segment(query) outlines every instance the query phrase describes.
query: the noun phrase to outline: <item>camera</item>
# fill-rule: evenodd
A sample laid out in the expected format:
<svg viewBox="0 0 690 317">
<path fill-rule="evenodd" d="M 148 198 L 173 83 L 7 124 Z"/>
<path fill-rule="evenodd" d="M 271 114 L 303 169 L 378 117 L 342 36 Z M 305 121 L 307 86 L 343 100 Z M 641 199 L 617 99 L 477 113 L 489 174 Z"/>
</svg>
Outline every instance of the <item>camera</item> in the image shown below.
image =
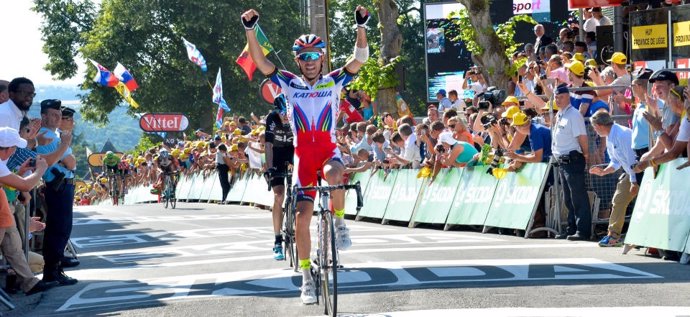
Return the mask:
<svg viewBox="0 0 690 317">
<path fill-rule="evenodd" d="M 479 101 L 477 106 L 479 110 L 483 110 L 488 111 L 490 107 L 491 104 L 487 101 Z"/>
<path fill-rule="evenodd" d="M 483 117 L 480 120 L 484 128 L 484 129 L 488 129 L 493 125 L 497 124 L 498 122 L 498 121 L 495 116 L 491 115 L 487 115 Z"/>
<path fill-rule="evenodd" d="M 507 94 L 505 90 L 499 89 L 494 86 L 490 86 L 492 87 L 488 87 L 486 91 L 478 96 L 481 100 L 487 101 L 494 105 L 498 105 L 502 103 L 505 99 L 507 96 Z"/>
<path fill-rule="evenodd" d="M 437 144 L 434 149 L 435 149 L 436 152 L 440 154 L 445 153 L 445 149 L 443 145 L 441 144 Z"/>
<path fill-rule="evenodd" d="M 34 158 L 30 158 L 28 163 L 28 167 L 34 168 L 36 165 L 36 159 Z"/>
</svg>

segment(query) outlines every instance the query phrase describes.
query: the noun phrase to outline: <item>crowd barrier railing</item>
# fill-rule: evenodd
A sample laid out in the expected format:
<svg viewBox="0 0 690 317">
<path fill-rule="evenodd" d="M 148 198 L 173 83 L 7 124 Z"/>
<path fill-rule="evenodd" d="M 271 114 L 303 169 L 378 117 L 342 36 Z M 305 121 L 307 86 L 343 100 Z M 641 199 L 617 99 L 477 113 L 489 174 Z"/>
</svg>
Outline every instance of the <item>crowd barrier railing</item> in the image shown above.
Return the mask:
<svg viewBox="0 0 690 317">
<path fill-rule="evenodd" d="M 424 223 L 444 226 L 445 231 L 456 225 L 482 225 L 485 232 L 490 227 L 496 227 L 529 230 L 532 225 L 531 221 L 542 194 L 548 168 L 547 163 L 527 164 L 520 172 L 510 173 L 501 181 L 486 173 L 489 166 L 443 169 L 433 183 L 429 184 L 429 180 L 425 178 L 417 178 L 417 170 L 400 170 L 365 172 L 352 175 L 350 179 L 351 184 L 359 180 L 364 190 L 365 205 L 359 213 L 355 211 L 356 197 L 352 195 L 346 196 L 346 214 L 360 220 L 364 218 L 380 220 L 383 225 L 391 221 L 408 223 L 411 228 Z M 178 200 L 188 202 L 211 202 L 220 201 L 222 195 L 217 173 L 214 171 L 205 177 L 200 173 L 180 177 L 176 194 Z M 273 194 L 267 190 L 265 181 L 259 173 L 249 172 L 235 180 L 226 200 L 231 203 L 256 205 L 270 207 L 273 202 Z M 159 196 L 150 193 L 150 187 L 138 185 L 130 189 L 125 197 L 125 204 L 156 203 Z M 111 205 L 109 200 L 103 200 L 98 205 Z"/>
<path fill-rule="evenodd" d="M 443 225 L 444 231 L 458 225 L 483 226 L 483 233 L 493 227 L 525 230 L 526 234 L 535 231 L 533 218 L 545 190 L 546 179 L 550 169 L 546 163 L 528 164 L 522 169 L 499 180 L 487 173 L 488 166 L 443 169 L 431 185 L 428 179 L 417 178 L 417 170 L 399 170 L 356 173 L 350 179 L 351 183 L 359 181 L 364 189 L 365 207 L 359 213 L 355 212 L 356 195 L 346 195 L 346 214 L 360 220 L 364 218 L 378 220 L 385 224 L 391 221 L 407 223 L 411 228 L 421 224 Z M 656 175 L 652 168 L 646 169 L 625 239 L 625 243 L 686 253 L 690 252 L 690 197 L 687 193 L 686 183 L 690 176 L 690 169 L 676 170 L 688 159 L 680 158 L 660 166 Z M 177 191 L 178 199 L 184 201 L 215 202 L 222 198 L 217 172 L 206 175 L 198 174 L 180 178 Z M 249 204 L 270 207 L 273 199 L 262 176 L 257 173 L 247 173 L 235 181 L 228 196 L 228 201 L 239 204 Z M 150 187 L 134 186 L 126 196 L 125 203 L 139 204 L 156 202 L 159 197 L 150 193 Z M 550 223 L 550 229 L 557 231 L 556 224 Z M 109 205 L 111 200 L 104 200 L 101 205 Z"/>
</svg>

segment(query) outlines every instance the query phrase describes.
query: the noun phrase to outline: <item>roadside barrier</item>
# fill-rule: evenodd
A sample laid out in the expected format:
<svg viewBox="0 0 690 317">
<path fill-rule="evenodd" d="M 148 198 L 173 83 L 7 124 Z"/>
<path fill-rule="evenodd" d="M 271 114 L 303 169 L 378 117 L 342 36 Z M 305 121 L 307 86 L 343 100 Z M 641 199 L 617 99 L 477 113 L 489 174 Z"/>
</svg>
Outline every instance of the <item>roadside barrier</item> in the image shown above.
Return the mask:
<svg viewBox="0 0 690 317">
<path fill-rule="evenodd" d="M 395 170 L 358 173 L 350 177 L 350 183 L 360 181 L 366 205 L 358 214 L 355 210 L 356 198 L 354 194 L 346 196 L 346 214 L 357 219 L 379 220 L 384 224 L 393 221 L 407 223 L 412 227 L 422 224 L 443 225 L 445 231 L 457 225 L 483 226 L 483 233 L 492 227 L 516 229 L 528 231 L 534 230 L 532 220 L 543 195 L 547 176 L 551 169 L 544 163 L 532 163 L 500 180 L 486 173 L 489 166 L 443 169 L 430 186 L 428 179 L 417 179 L 417 170 Z M 625 240 L 629 244 L 682 252 L 690 252 L 690 199 L 687 182 L 690 177 L 690 168 L 678 171 L 676 167 L 684 163 L 687 159 L 681 158 L 662 165 L 655 177 L 653 169 L 648 168 L 643 179 Z M 227 199 L 231 203 L 257 205 L 270 208 L 274 197 L 267 187 L 262 175 L 255 173 L 246 173 L 234 182 Z M 177 198 L 182 201 L 215 202 L 220 201 L 222 192 L 215 170 L 206 177 L 201 174 L 180 177 L 177 189 Z M 125 204 L 155 203 L 158 196 L 150 194 L 150 187 L 134 186 L 125 197 Z M 110 199 L 97 203 L 102 206 L 111 204 Z"/>
<path fill-rule="evenodd" d="M 631 218 L 629 228 L 625 238 L 625 243 L 641 246 L 653 247 L 659 249 L 690 253 L 690 191 L 687 182 L 690 178 L 690 167 L 679 171 L 675 168 L 686 162 L 688 158 L 681 158 L 661 165 L 655 178 L 653 168 L 647 168 L 639 191 L 639 195 Z"/>
</svg>

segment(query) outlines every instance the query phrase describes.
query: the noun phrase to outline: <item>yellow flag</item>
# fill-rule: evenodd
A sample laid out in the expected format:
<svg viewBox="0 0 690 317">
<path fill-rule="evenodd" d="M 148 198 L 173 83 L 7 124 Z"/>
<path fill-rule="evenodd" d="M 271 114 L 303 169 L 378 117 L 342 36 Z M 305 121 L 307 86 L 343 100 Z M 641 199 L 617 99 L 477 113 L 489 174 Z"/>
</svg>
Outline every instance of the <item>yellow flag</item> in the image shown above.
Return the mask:
<svg viewBox="0 0 690 317">
<path fill-rule="evenodd" d="M 139 106 L 137 102 L 131 97 L 131 93 L 124 83 L 120 82 L 114 87 L 123 98 L 129 103 L 131 107 L 136 109 L 140 107 Z"/>
</svg>

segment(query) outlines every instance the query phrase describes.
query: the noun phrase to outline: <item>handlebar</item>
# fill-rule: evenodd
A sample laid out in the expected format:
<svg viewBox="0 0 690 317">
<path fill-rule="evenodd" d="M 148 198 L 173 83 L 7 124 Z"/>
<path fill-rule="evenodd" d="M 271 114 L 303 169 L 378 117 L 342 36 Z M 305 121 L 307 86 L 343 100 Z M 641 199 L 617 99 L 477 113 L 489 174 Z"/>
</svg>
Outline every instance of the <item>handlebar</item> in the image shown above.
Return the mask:
<svg viewBox="0 0 690 317">
<path fill-rule="evenodd" d="M 293 191 L 303 191 L 314 190 L 320 192 L 318 193 L 323 193 L 332 191 L 337 190 L 348 190 L 355 189 L 357 196 L 357 205 L 356 209 L 359 213 L 363 206 L 363 196 L 361 192 L 361 186 L 359 180 L 354 184 L 340 185 L 318 186 L 297 187 L 293 187 Z"/>
</svg>

